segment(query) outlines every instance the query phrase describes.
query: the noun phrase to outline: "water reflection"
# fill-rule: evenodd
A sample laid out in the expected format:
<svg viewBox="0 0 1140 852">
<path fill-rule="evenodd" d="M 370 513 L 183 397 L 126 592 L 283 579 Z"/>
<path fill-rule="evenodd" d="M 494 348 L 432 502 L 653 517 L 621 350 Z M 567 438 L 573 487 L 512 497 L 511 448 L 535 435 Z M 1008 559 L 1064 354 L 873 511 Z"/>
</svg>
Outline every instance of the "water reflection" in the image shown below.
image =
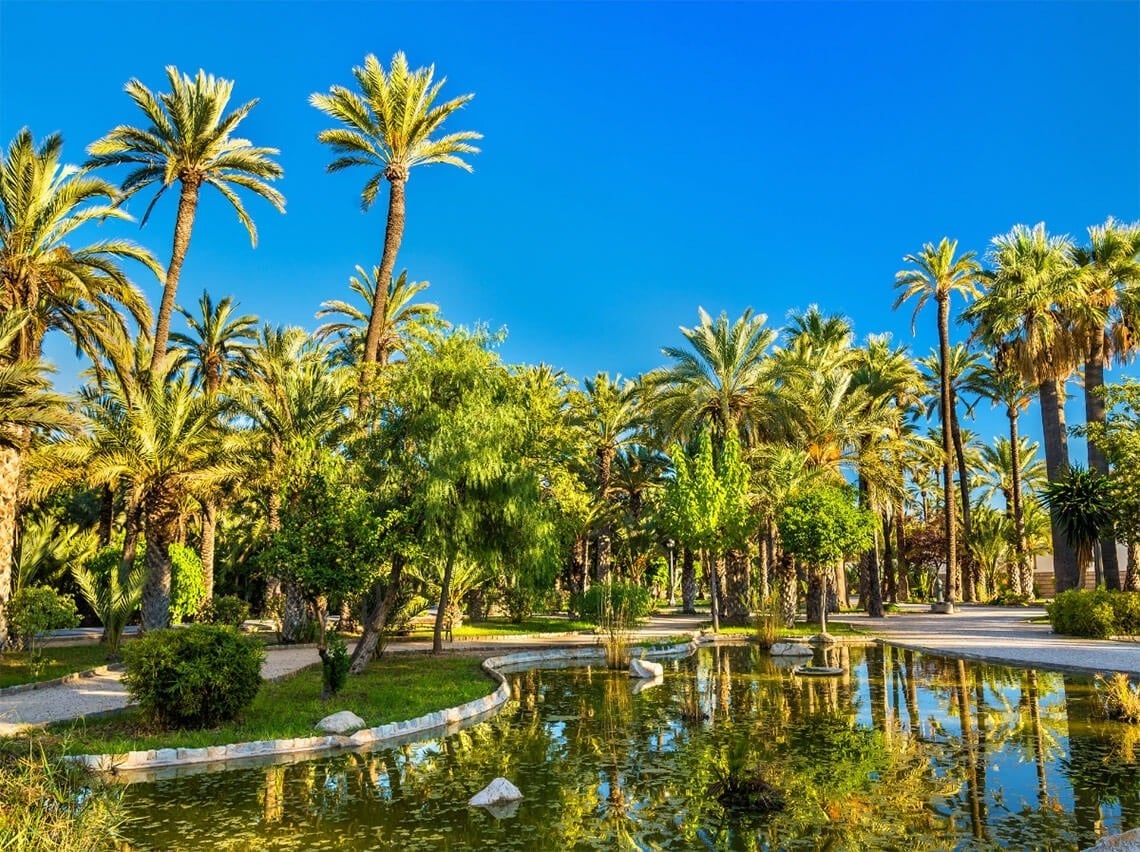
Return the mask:
<svg viewBox="0 0 1140 852">
<path fill-rule="evenodd" d="M 1091 845 L 1103 832 L 1140 826 L 1140 732 L 1096 718 L 1092 686 L 1084 679 L 925 656 L 887 647 L 833 648 L 824 663 L 843 667 L 842 677 L 801 678 L 752 647 L 720 647 L 668 665 L 661 685 L 636 693 L 628 675 L 589 668 L 523 671 L 510 674 L 515 698 L 499 716 L 446 738 L 289 765 L 202 775 L 130 787 L 126 798 L 136 820 L 129 833 L 136 848 L 187 849 L 641 848 L 818 849 L 1070 848 Z M 738 772 L 756 773 L 784 795 L 786 807 L 763 817 L 726 808 L 707 792 L 721 779 Z M 500 774 L 518 785 L 526 797 L 514 815 L 501 818 L 465 805 L 473 793 Z"/>
</svg>

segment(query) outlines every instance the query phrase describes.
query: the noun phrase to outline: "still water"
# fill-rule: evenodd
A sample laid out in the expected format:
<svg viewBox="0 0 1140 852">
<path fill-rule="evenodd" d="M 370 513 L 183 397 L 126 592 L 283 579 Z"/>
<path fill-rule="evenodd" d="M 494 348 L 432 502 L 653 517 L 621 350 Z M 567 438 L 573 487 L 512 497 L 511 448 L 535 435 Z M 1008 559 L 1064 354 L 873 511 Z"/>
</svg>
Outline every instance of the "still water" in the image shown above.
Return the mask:
<svg viewBox="0 0 1140 852">
<path fill-rule="evenodd" d="M 142 849 L 786 849 L 1072 849 L 1091 845 L 1100 834 L 1140 826 L 1140 728 L 1100 720 L 1090 680 L 1052 672 L 1019 670 L 876 647 L 837 649 L 827 662 L 844 666 L 843 677 L 800 678 L 752 646 L 724 646 L 668 663 L 663 683 L 638 691 L 627 674 L 596 668 L 529 670 L 511 673 L 515 699 L 496 717 L 450 736 L 363 754 L 342 754 L 301 763 L 211 773 L 130 785 L 125 796 L 133 822 L 127 830 L 133 848 Z M 760 776 L 785 798 L 784 810 L 766 815 L 725 807 L 713 796 L 718 780 Z M 467 799 L 498 775 L 510 779 L 526 796 L 515 811 L 496 815 L 466 806 Z"/>
</svg>

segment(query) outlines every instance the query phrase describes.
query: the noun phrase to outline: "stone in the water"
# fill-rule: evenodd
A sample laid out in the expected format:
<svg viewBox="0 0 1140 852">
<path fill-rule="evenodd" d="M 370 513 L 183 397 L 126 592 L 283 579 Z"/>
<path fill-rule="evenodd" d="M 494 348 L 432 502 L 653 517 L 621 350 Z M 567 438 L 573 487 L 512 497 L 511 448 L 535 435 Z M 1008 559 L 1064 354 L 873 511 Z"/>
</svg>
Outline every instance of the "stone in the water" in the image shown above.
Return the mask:
<svg viewBox="0 0 1140 852">
<path fill-rule="evenodd" d="M 652 679 L 663 676 L 663 666 L 658 663 L 637 658 L 632 658 L 630 664 L 630 668 L 629 672 L 631 677 L 638 678 Z"/>
<path fill-rule="evenodd" d="M 1140 852 L 1140 827 L 1120 834 L 1102 837 L 1095 846 L 1087 848 L 1084 852 Z"/>
<path fill-rule="evenodd" d="M 771 646 L 770 653 L 773 656 L 812 656 L 814 653 L 812 648 L 805 644 L 784 642 L 777 642 Z"/>
<path fill-rule="evenodd" d="M 344 734 L 366 727 L 365 721 L 355 714 L 346 710 L 325 717 L 316 724 L 316 728 L 327 733 Z"/>
<path fill-rule="evenodd" d="M 508 780 L 501 777 L 496 778 L 482 790 L 469 800 L 469 806 L 488 807 L 520 801 L 523 797 L 519 789 Z"/>
</svg>

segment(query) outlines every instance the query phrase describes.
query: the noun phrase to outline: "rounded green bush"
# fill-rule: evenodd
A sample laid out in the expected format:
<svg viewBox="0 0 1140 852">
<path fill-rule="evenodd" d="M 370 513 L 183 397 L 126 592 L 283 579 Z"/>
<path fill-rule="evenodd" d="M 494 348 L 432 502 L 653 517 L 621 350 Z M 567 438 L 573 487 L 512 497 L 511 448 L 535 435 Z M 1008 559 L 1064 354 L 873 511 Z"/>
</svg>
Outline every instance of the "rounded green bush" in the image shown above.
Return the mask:
<svg viewBox="0 0 1140 852">
<path fill-rule="evenodd" d="M 252 703 L 261 685 L 261 667 L 264 657 L 263 647 L 231 626 L 193 625 L 185 628 L 154 631 L 124 647 L 122 653 L 127 669 L 122 681 L 142 710 L 161 726 L 169 728 L 203 728 L 231 720 Z"/>
<path fill-rule="evenodd" d="M 229 595 L 225 596 L 216 596 L 204 606 L 201 612 L 201 620 L 205 623 L 231 626 L 237 628 L 249 617 L 250 609 L 249 604 L 236 596 Z"/>
<path fill-rule="evenodd" d="M 1134 635 L 1140 631 L 1140 593 L 1099 590 L 1086 590 L 1072 589 L 1058 594 L 1055 600 L 1046 607 L 1054 633 L 1094 638 L 1105 638 L 1115 635 Z"/>
<path fill-rule="evenodd" d="M 623 623 L 631 625 L 648 616 L 652 609 L 651 595 L 647 587 L 634 583 L 626 583 L 614 581 L 591 586 L 586 593 L 580 596 L 578 610 L 584 620 L 594 623 L 598 623 L 612 617 Z"/>
</svg>

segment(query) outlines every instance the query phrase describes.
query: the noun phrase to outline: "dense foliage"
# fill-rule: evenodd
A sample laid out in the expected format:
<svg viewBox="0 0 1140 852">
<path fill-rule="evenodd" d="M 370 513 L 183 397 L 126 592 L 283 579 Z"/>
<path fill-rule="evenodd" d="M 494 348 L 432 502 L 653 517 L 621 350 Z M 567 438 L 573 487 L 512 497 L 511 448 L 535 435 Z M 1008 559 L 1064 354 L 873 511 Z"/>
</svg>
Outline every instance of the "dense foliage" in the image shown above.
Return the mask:
<svg viewBox="0 0 1140 852">
<path fill-rule="evenodd" d="M 616 619 L 621 625 L 632 626 L 645 618 L 652 612 L 653 604 L 649 590 L 642 585 L 615 581 L 594 585 L 580 596 L 575 608 L 579 611 L 583 620 L 598 624 Z"/>
<path fill-rule="evenodd" d="M 261 666 L 265 652 L 260 644 L 228 626 L 192 625 L 185 628 L 155 631 L 123 647 L 123 655 L 127 668 L 122 680 L 132 697 L 157 724 L 169 728 L 203 728 L 233 719 L 252 702 L 261 685 Z"/>
<path fill-rule="evenodd" d="M 1047 605 L 1047 610 L 1054 632 L 1067 635 L 1106 639 L 1112 635 L 1140 636 L 1140 592 L 1112 592 L 1104 590 L 1068 590 L 1061 593 Z"/>
<path fill-rule="evenodd" d="M 33 671 L 38 670 L 42 657 L 42 641 L 48 631 L 78 626 L 79 618 L 75 603 L 71 596 L 62 594 L 48 587 L 36 586 L 24 588 L 15 593 L 7 605 L 7 615 L 11 630 L 17 642 L 29 654 L 29 664 Z"/>
</svg>

